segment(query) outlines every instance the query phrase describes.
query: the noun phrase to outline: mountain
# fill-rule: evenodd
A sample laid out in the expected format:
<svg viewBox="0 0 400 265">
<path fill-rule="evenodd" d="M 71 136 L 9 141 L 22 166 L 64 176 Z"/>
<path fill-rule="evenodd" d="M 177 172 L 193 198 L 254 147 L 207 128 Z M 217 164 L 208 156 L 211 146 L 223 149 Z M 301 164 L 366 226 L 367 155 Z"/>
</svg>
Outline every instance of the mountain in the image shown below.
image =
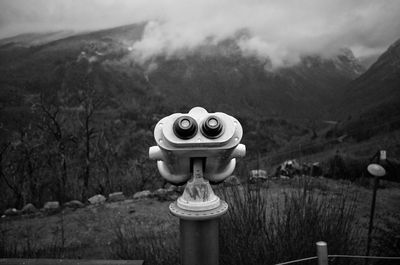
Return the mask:
<svg viewBox="0 0 400 265">
<path fill-rule="evenodd" d="M 400 150 L 398 144 L 398 138 L 400 127 L 400 39 L 388 48 L 377 60 L 370 68 L 346 86 L 341 94 L 337 95 L 337 102 L 333 104 L 334 108 L 331 112 L 335 112 L 342 120 L 342 123 L 336 127 L 334 135 L 339 136 L 346 136 L 359 142 L 374 141 L 379 144 L 379 148 L 391 149 L 393 155 L 400 154 Z"/>
<path fill-rule="evenodd" d="M 317 56 L 304 56 L 299 64 L 289 67 L 272 70 L 268 69 L 268 61 L 263 61 L 254 57 L 243 57 L 235 44 L 231 44 L 233 51 L 228 56 L 217 53 L 213 56 L 204 56 L 200 52 L 182 59 L 173 59 L 158 62 L 158 67 L 148 75 L 150 82 L 159 89 L 169 103 L 182 102 L 189 106 L 194 105 L 203 105 L 210 108 L 247 115 L 268 116 L 290 118 L 315 118 L 327 115 L 326 110 L 338 90 L 354 78 L 358 76 L 362 69 L 348 51 L 331 59 L 323 59 Z M 225 45 L 221 49 L 226 49 Z"/>
<path fill-rule="evenodd" d="M 152 61 L 153 70 L 134 62 L 130 49 L 133 43 L 141 38 L 145 24 L 137 24 L 122 27 L 70 36 L 52 41 L 44 41 L 53 35 L 21 37 L 0 41 L 0 83 L 8 85 L 33 92 L 38 92 L 38 87 L 52 85 L 61 86 L 69 70 L 79 58 L 88 60 L 97 74 L 97 85 L 114 97 L 124 99 L 133 91 L 144 91 L 157 94 L 163 98 L 166 105 L 190 106 L 202 105 L 211 109 L 239 113 L 248 116 L 256 115 L 261 117 L 268 116 L 288 118 L 300 118 L 319 117 L 327 115 L 327 107 L 338 90 L 360 74 L 363 70 L 349 50 L 344 50 L 334 58 L 326 59 L 316 56 L 304 56 L 300 63 L 290 67 L 271 70 L 268 60 L 243 56 L 234 40 L 227 40 L 215 45 L 205 45 L 183 58 L 157 58 Z M 152 87 L 151 92 L 147 87 Z"/>
<path fill-rule="evenodd" d="M 379 108 L 389 107 L 392 105 L 400 103 L 400 39 L 390 46 L 367 71 L 351 82 L 347 86 L 344 93 L 341 96 L 340 109 L 341 107 L 342 112 L 354 113 L 354 114 L 367 112 Z"/>
<path fill-rule="evenodd" d="M 131 50 L 132 44 L 142 38 L 145 24 L 136 24 L 116 28 L 78 34 L 46 42 L 39 36 L 30 36 L 29 41 L 21 37 L 1 41 L 0 52 L 0 100 L 1 122 L 7 130 L 0 130 L 0 134 L 7 139 L 12 131 L 18 130 L 21 123 L 30 123 L 33 119 L 31 109 L 42 93 L 47 98 L 55 98 L 67 110 L 80 109 L 78 97 L 85 93 L 85 78 L 90 77 L 90 86 L 94 87 L 97 95 L 102 98 L 102 104 L 96 117 L 98 124 L 113 123 L 133 124 L 136 131 L 144 130 L 150 131 L 159 118 L 177 111 L 186 112 L 194 106 L 202 106 L 211 111 L 222 111 L 238 117 L 243 124 L 245 131 L 245 141 L 251 154 L 256 150 L 261 151 L 274 150 L 290 142 L 292 138 L 301 137 L 309 138 L 316 133 L 310 120 L 326 118 L 335 119 L 330 109 L 337 96 L 349 82 L 357 78 L 364 70 L 350 50 L 343 49 L 338 55 L 326 59 L 316 55 L 303 56 L 297 65 L 275 69 L 268 60 L 255 57 L 244 56 L 238 46 L 234 37 L 220 42 L 216 45 L 203 45 L 183 56 L 167 57 L 159 56 L 144 64 L 137 63 Z M 132 128 L 127 125 L 114 139 L 118 145 Z M 32 44 L 31 39 L 43 40 Z"/>
<path fill-rule="evenodd" d="M 0 46 L 19 46 L 26 47 L 42 45 L 47 43 L 66 38 L 70 36 L 76 35 L 76 32 L 72 31 L 64 30 L 65 31 L 60 31 L 41 33 L 28 33 L 6 38 L 0 40 Z"/>
</svg>

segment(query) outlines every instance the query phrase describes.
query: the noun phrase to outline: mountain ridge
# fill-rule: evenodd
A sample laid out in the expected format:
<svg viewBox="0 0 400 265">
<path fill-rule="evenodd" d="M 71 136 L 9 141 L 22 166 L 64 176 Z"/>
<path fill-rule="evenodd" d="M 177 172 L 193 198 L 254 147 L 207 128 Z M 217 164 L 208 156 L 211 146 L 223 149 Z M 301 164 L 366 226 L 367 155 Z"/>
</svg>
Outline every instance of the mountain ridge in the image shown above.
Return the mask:
<svg viewBox="0 0 400 265">
<path fill-rule="evenodd" d="M 246 115 L 287 117 L 322 116 L 327 114 L 325 105 L 331 102 L 336 90 L 360 74 L 360 68 L 350 50 L 346 50 L 332 59 L 323 59 L 317 56 L 306 56 L 295 66 L 270 71 L 268 60 L 244 56 L 233 40 L 226 40 L 216 45 L 204 45 L 182 58 L 155 58 L 150 63 L 153 68 L 149 70 L 149 65 L 139 65 L 134 59 L 130 49 L 133 43 L 142 37 L 145 24 L 143 23 L 68 36 L 67 38 L 55 40 L 42 45 L 26 48 L 19 47 L 15 49 L 11 47 L 0 49 L 0 58 L 4 65 L 0 64 L 0 70 L 7 73 L 0 81 L 20 86 L 30 87 L 32 83 L 52 82 L 53 77 L 47 74 L 56 71 L 61 75 L 70 64 L 82 57 L 92 61 L 90 64 L 96 65 L 96 71 L 101 69 L 102 74 L 108 76 L 107 89 L 115 92 L 118 81 L 111 75 L 118 69 L 128 75 L 126 83 L 149 83 L 144 86 L 153 86 L 166 100 L 166 104 L 186 101 L 186 105 L 201 105 L 222 107 L 224 111 L 237 111 L 241 104 Z M 201 96 L 207 94 L 215 97 L 210 101 L 202 100 Z M 15 60 L 13 53 L 20 59 Z M 10 76 L 15 76 L 10 83 Z M 311 103 L 307 105 L 308 97 Z M 261 106 L 262 111 L 256 111 Z"/>
</svg>

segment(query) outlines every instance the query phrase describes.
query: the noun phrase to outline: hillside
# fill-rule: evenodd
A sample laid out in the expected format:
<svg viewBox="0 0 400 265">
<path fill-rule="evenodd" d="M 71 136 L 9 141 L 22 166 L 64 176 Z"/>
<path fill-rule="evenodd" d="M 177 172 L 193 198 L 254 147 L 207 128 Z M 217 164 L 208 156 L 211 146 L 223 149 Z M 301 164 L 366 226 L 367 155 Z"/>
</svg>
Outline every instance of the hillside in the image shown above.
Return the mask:
<svg viewBox="0 0 400 265">
<path fill-rule="evenodd" d="M 66 38 L 77 34 L 77 32 L 64 30 L 65 31 L 57 31 L 45 33 L 32 33 L 22 34 L 12 37 L 0 39 L 0 46 L 29 47 L 34 46 L 43 45 L 47 43 Z"/>
<path fill-rule="evenodd" d="M 236 116 L 241 120 L 245 127 L 245 141 L 250 151 L 255 150 L 256 146 L 265 146 L 261 149 L 275 149 L 287 143 L 292 137 L 309 133 L 309 120 L 318 119 L 325 116 L 330 117 L 329 108 L 338 91 L 364 71 L 350 51 L 345 49 L 331 60 L 313 55 L 303 57 L 299 64 L 286 68 L 272 69 L 269 61 L 242 55 L 233 37 L 216 45 L 204 45 L 183 58 L 174 57 L 168 58 L 160 57 L 143 65 L 136 62 L 131 51 L 132 44 L 141 38 L 145 24 L 137 24 L 110 29 L 74 35 L 50 41 L 48 35 L 20 37 L 3 40 L 0 49 L 0 82 L 2 98 L 3 123 L 13 131 L 19 122 L 8 118 L 18 116 L 27 117 L 32 104 L 39 97 L 39 93 L 44 93 L 50 97 L 69 98 L 78 93 L 79 89 L 72 89 L 83 75 L 88 74 L 92 80 L 98 94 L 103 100 L 101 117 L 107 121 L 113 122 L 119 120 L 125 123 L 133 121 L 142 129 L 150 130 L 158 118 L 176 111 L 188 111 L 192 106 L 201 105 L 211 111 L 224 111 Z M 1 132 L 6 140 L 10 133 Z M 251 136 L 259 133 L 258 140 Z M 267 128 L 260 133 L 258 128 Z"/>
<path fill-rule="evenodd" d="M 370 68 L 345 86 L 336 96 L 331 111 L 339 120 L 325 122 L 325 126 L 317 123 L 308 128 L 317 128 L 313 137 L 306 135 L 293 140 L 280 150 L 271 152 L 265 157 L 265 161 L 269 161 L 274 165 L 289 157 L 295 157 L 304 162 L 318 161 L 328 163 L 337 153 L 345 162 L 349 177 L 357 177 L 365 171 L 365 166 L 378 150 L 386 150 L 392 165 L 385 165 L 388 172 L 387 178 L 398 182 L 400 169 L 399 165 L 400 147 L 400 107 L 400 40 L 389 47 Z"/>
<path fill-rule="evenodd" d="M 371 112 L 375 109 L 389 107 L 400 102 L 400 39 L 390 46 L 366 72 L 348 84 L 343 95 L 341 95 L 341 101 L 339 106 L 341 114 L 348 113 L 354 113 L 355 115 L 367 112 Z"/>
<path fill-rule="evenodd" d="M 305 56 L 298 65 L 271 71 L 268 61 L 250 57 L 244 57 L 233 39 L 224 41 L 215 46 L 204 46 L 183 58 L 159 58 L 146 65 L 140 65 L 135 62 L 130 50 L 131 44 L 140 39 L 143 32 L 143 25 L 131 25 L 113 29 L 76 35 L 51 41 L 47 35 L 34 37 L 30 36 L 29 41 L 22 37 L 2 41 L 0 49 L 0 84 L 7 85 L 37 93 L 42 86 L 61 85 L 69 67 L 84 53 L 86 59 L 96 66 L 95 71 L 101 78 L 97 85 L 111 93 L 116 98 L 126 98 L 125 94 L 132 90 L 140 90 L 147 86 L 154 87 L 155 93 L 159 93 L 167 105 L 178 105 L 178 109 L 184 106 L 202 105 L 211 109 L 216 109 L 246 116 L 269 116 L 287 118 L 319 117 L 326 115 L 326 105 L 331 102 L 337 90 L 359 75 L 363 70 L 350 51 L 346 50 L 332 59 L 323 59 L 317 56 Z M 209 95 L 206 99 L 203 95 Z"/>
<path fill-rule="evenodd" d="M 292 67 L 273 70 L 268 70 L 268 62 L 253 58 L 242 57 L 239 51 L 235 49 L 235 44 L 229 47 L 230 55 L 222 55 L 218 53 L 213 56 L 208 56 L 201 53 L 190 56 L 184 59 L 174 59 L 158 63 L 157 69 L 150 73 L 148 77 L 151 83 L 160 90 L 165 97 L 168 104 L 175 104 L 180 101 L 188 106 L 202 105 L 212 109 L 216 109 L 247 117 L 313 118 L 327 116 L 326 110 L 327 106 L 334 96 L 336 91 L 358 75 L 361 67 L 353 64 L 356 60 L 350 56 L 343 54 L 331 60 L 325 60 L 315 56 L 304 57 L 300 63 Z M 226 50 L 226 46 L 216 48 Z"/>
<path fill-rule="evenodd" d="M 350 135 L 358 141 L 364 141 L 376 135 L 383 135 L 388 133 L 392 133 L 400 129 L 400 110 L 399 106 L 400 102 L 400 39 L 388 48 L 368 70 L 357 78 L 348 84 L 343 94 L 340 95 L 337 107 L 337 112 L 344 118 L 342 123 L 338 129 L 341 133 Z"/>
</svg>

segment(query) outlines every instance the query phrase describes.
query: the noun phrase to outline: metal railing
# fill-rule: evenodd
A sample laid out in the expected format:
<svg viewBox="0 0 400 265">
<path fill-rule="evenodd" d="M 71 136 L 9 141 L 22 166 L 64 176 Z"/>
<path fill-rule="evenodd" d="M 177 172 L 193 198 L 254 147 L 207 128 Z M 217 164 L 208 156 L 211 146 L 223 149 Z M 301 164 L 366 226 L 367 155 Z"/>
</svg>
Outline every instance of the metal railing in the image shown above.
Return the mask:
<svg viewBox="0 0 400 265">
<path fill-rule="evenodd" d="M 0 265 L 56 265 L 112 265 L 143 265 L 145 261 L 141 260 L 98 260 L 76 259 L 28 259 L 0 258 Z"/>
<path fill-rule="evenodd" d="M 371 256 L 351 255 L 339 255 L 331 254 L 333 255 L 328 255 L 327 247 L 327 243 L 322 241 L 320 241 L 316 243 L 317 251 L 317 256 L 310 257 L 294 260 L 289 261 L 275 264 L 276 265 L 285 265 L 303 262 L 306 261 L 314 260 L 318 260 L 318 265 L 328 265 L 329 261 L 328 262 L 329 258 L 342 258 L 363 259 L 367 260 L 371 259 L 378 260 L 378 259 L 383 260 L 399 260 L 400 262 L 400 257 L 375 256 Z"/>
</svg>

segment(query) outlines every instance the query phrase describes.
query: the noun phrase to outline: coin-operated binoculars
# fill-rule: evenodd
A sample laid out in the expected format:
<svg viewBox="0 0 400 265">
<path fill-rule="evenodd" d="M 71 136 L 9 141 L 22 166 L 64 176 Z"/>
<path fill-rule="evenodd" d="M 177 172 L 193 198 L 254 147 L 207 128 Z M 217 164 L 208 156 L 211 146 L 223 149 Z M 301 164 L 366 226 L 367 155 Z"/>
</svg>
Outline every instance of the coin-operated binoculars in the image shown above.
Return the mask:
<svg viewBox="0 0 400 265">
<path fill-rule="evenodd" d="M 240 123 L 233 117 L 221 112 L 209 113 L 203 108 L 195 107 L 186 114 L 176 113 L 161 119 L 157 124 L 154 131 L 154 135 L 157 145 L 149 148 L 149 157 L 157 161 L 157 166 L 160 173 L 168 182 L 178 185 L 186 184 L 184 191 L 177 201 L 170 204 L 170 210 L 172 214 L 180 218 L 181 246 L 181 254 L 182 264 L 218 264 L 218 217 L 224 214 L 228 209 L 228 205 L 213 193 L 210 183 L 220 183 L 233 173 L 236 163 L 236 158 L 244 156 L 246 151 L 245 146 L 240 143 L 243 133 Z"/>
</svg>

